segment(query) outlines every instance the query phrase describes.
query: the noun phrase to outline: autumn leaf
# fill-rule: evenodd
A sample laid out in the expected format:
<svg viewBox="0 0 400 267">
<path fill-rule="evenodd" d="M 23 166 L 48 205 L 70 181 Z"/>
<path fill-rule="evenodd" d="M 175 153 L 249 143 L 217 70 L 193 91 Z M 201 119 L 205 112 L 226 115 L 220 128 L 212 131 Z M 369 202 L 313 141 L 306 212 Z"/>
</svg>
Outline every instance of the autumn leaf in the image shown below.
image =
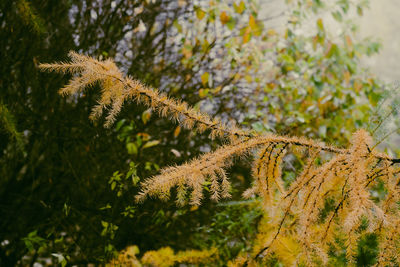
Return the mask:
<svg viewBox="0 0 400 267">
<path fill-rule="evenodd" d="M 249 20 L 249 25 L 252 30 L 255 30 L 257 27 L 257 23 L 253 15 L 250 15 Z"/>
<path fill-rule="evenodd" d="M 208 72 L 204 72 L 201 76 L 201 80 L 203 85 L 207 85 L 207 84 L 209 80 L 209 74 Z"/>
<path fill-rule="evenodd" d="M 356 92 L 359 92 L 360 91 L 362 87 L 362 83 L 357 79 L 356 81 L 355 79 L 353 86 Z"/>
<path fill-rule="evenodd" d="M 141 117 L 144 124 L 148 124 L 147 123 L 149 120 L 151 116 L 151 109 L 147 109 L 147 110 L 143 112 Z"/>
<path fill-rule="evenodd" d="M 175 138 L 179 136 L 177 135 L 179 135 L 181 131 L 181 127 L 178 125 L 175 129 L 173 134 Z"/>
<path fill-rule="evenodd" d="M 353 46 L 352 41 L 350 37 L 351 36 L 346 35 L 345 38 L 346 44 L 349 49 L 352 49 Z"/>
<path fill-rule="evenodd" d="M 152 147 L 157 145 L 161 142 L 158 140 L 155 140 L 147 142 L 143 145 L 143 149 Z"/>
<path fill-rule="evenodd" d="M 324 30 L 323 20 L 320 18 L 317 20 L 317 26 L 319 31 L 323 32 Z"/>
<path fill-rule="evenodd" d="M 250 83 L 254 80 L 253 79 L 251 75 L 247 74 L 248 75 L 244 75 L 246 76 L 244 77 L 247 82 Z"/>
<path fill-rule="evenodd" d="M 250 27 L 246 27 L 246 28 L 243 35 L 243 44 L 244 44 L 250 41 L 251 35 L 250 36 L 251 29 Z"/>
<path fill-rule="evenodd" d="M 230 18 L 229 14 L 228 16 L 227 14 L 224 10 L 223 12 L 221 12 L 220 16 L 220 20 L 223 25 L 224 25 L 229 22 Z"/>
<path fill-rule="evenodd" d="M 235 2 L 233 5 L 236 13 L 241 14 L 243 13 L 245 9 L 245 5 L 243 1 L 241 1 L 238 6 Z"/>
<path fill-rule="evenodd" d="M 197 7 L 196 9 L 195 7 L 196 17 L 200 20 L 201 20 L 205 17 L 206 13 L 206 12 L 202 10 L 203 9 Z"/>
<path fill-rule="evenodd" d="M 274 29 L 270 29 L 267 31 L 267 34 L 268 36 L 272 36 L 276 35 L 276 31 Z"/>
<path fill-rule="evenodd" d="M 201 89 L 200 88 L 199 93 L 200 98 L 203 98 L 207 96 L 209 91 L 209 89 Z"/>
<path fill-rule="evenodd" d="M 345 83 L 347 84 L 345 85 L 348 85 L 350 81 L 350 72 L 349 71 L 345 71 L 343 74 Z"/>
</svg>

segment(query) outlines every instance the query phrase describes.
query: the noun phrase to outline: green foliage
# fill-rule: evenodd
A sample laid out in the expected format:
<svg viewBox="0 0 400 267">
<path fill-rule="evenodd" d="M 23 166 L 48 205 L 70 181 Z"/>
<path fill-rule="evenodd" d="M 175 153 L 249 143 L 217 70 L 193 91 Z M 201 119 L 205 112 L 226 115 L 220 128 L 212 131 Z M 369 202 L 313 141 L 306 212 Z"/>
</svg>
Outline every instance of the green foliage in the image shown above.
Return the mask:
<svg viewBox="0 0 400 267">
<path fill-rule="evenodd" d="M 14 116 L 10 112 L 4 104 L 0 102 L 0 125 L 4 130 L 4 131 L 10 135 L 12 139 L 17 143 L 18 148 L 22 149 L 23 147 L 23 138 L 22 133 L 18 132 L 16 128 L 16 124 Z"/>
<path fill-rule="evenodd" d="M 273 130 L 280 133 L 287 132 L 293 134 L 319 138 L 337 144 L 345 144 L 355 129 L 362 126 L 368 119 L 368 110 L 377 102 L 370 101 L 370 97 L 381 93 L 380 82 L 372 78 L 359 67 L 359 59 L 364 54 L 369 54 L 369 50 L 365 52 L 365 47 L 369 47 L 374 44 L 368 40 L 357 43 L 353 40 L 351 26 L 352 22 L 348 20 L 335 26 L 335 30 L 341 33 L 337 36 L 331 36 L 325 28 L 323 19 L 319 17 L 321 13 L 331 10 L 333 16 L 347 17 L 350 1 L 343 1 L 332 7 L 322 2 L 315 1 L 299 8 L 292 8 L 293 23 L 288 25 L 283 43 L 278 37 L 270 41 L 273 47 L 269 53 L 275 52 L 271 59 L 276 67 L 270 71 L 273 78 L 269 80 L 263 90 L 268 94 L 263 97 L 265 103 L 259 104 L 258 111 L 268 110 L 270 116 L 264 116 L 264 124 L 269 124 Z M 308 24 L 314 21 L 316 30 L 306 34 L 303 24 L 306 20 Z M 263 116 L 260 111 L 255 113 L 257 117 Z M 366 4 L 360 3 L 361 7 Z"/>
<path fill-rule="evenodd" d="M 216 212 L 212 218 L 210 224 L 201 226 L 197 230 L 193 236 L 192 241 L 195 246 L 201 248 L 209 248 L 214 247 L 219 248 L 219 255 L 222 265 L 231 259 L 235 258 L 240 252 L 248 252 L 252 241 L 256 233 L 257 227 L 256 227 L 262 213 L 258 201 L 251 200 L 249 201 L 231 201 L 219 204 L 215 208 Z"/>
<path fill-rule="evenodd" d="M 376 258 L 378 254 L 378 240 L 376 235 L 374 234 L 369 234 L 361 238 L 358 244 L 358 254 L 356 259 L 357 263 L 357 266 L 372 266 L 377 263 L 376 262 Z"/>
<path fill-rule="evenodd" d="M 37 15 L 37 13 L 32 7 L 28 1 L 24 0 L 18 0 L 14 2 L 17 8 L 18 12 L 18 14 L 23 24 L 31 28 L 32 31 L 36 34 L 42 34 L 46 32 L 46 27 L 45 29 L 44 23 L 41 17 Z"/>
<path fill-rule="evenodd" d="M 46 249 L 46 240 L 37 235 L 37 231 L 36 230 L 34 231 L 29 233 L 28 236 L 22 239 L 24 241 L 25 245 L 29 251 L 37 250 Z"/>
</svg>

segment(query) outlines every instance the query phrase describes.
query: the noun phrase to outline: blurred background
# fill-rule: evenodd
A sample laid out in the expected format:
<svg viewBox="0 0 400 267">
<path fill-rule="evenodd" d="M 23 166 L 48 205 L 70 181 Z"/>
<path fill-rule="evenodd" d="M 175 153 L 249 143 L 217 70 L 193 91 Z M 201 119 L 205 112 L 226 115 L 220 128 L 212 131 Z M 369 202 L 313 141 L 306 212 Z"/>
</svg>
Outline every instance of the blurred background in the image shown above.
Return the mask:
<svg viewBox="0 0 400 267">
<path fill-rule="evenodd" d="M 400 11 L 400 2 L 391 0 L 369 0 L 369 8 L 366 9 L 362 17 L 355 16 L 355 21 L 359 28 L 359 30 L 356 36 L 360 39 L 370 37 L 372 37 L 379 41 L 382 46 L 378 53 L 362 60 L 363 65 L 368 68 L 382 79 L 390 83 L 399 81 L 399 64 L 400 39 L 399 35 L 400 27 L 398 16 Z M 282 1 L 274 0 L 268 1 L 261 1 L 261 7 L 260 16 L 267 17 L 273 14 L 276 18 L 267 24 L 271 26 L 283 29 L 287 22 L 286 14 L 287 6 Z M 329 29 L 332 34 L 338 34 L 335 27 L 337 26 L 333 18 L 329 18 Z"/>
<path fill-rule="evenodd" d="M 382 47 L 379 53 L 365 60 L 364 64 L 380 77 L 386 81 L 396 83 L 399 81 L 399 70 L 400 64 L 398 59 L 400 48 L 400 39 L 399 35 L 400 27 L 398 18 L 400 7 L 400 3 L 396 1 L 385 0 L 383 1 L 373 0 L 370 4 L 370 9 L 366 11 L 365 15 L 359 20 L 360 28 L 360 37 L 374 36 L 380 40 Z"/>
</svg>

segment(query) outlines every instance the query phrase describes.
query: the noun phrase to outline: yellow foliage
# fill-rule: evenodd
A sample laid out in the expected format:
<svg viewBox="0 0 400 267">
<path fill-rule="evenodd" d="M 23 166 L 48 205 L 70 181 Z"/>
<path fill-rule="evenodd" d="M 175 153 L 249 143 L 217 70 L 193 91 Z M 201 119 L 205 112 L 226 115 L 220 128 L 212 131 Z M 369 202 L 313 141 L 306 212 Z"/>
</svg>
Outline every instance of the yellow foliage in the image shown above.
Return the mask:
<svg viewBox="0 0 400 267">
<path fill-rule="evenodd" d="M 350 148 L 337 148 L 310 139 L 269 134 L 261 135 L 232 126 L 227 126 L 219 121 L 199 112 L 178 100 L 173 99 L 122 74 L 112 60 L 100 61 L 86 56 L 71 52 L 72 63 L 42 64 L 42 69 L 75 74 L 68 85 L 60 90 L 61 94 L 72 95 L 98 82 L 101 86 L 102 92 L 98 105 L 93 108 L 91 118 L 96 120 L 107 108 L 106 126 L 110 126 L 121 109 L 124 102 L 130 100 L 145 104 L 163 116 L 178 122 L 180 126 L 202 132 L 209 130 L 211 137 L 227 138 L 225 144 L 214 151 L 205 154 L 179 166 L 174 166 L 163 169 L 160 174 L 152 177 L 141 183 L 142 190 L 135 200 L 142 201 L 148 197 L 168 198 L 172 187 L 177 187 L 177 204 L 182 205 L 186 203 L 188 192 L 190 192 L 190 204 L 197 207 L 201 202 L 205 185 L 210 185 L 211 198 L 216 201 L 230 196 L 230 182 L 225 169 L 231 165 L 235 157 L 255 153 L 252 173 L 254 181 L 252 187 L 245 192 L 246 197 L 260 196 L 265 213 L 259 225 L 259 230 L 250 255 L 240 254 L 236 260 L 231 262 L 232 266 L 240 264 L 250 266 L 259 262 L 264 263 L 267 255 L 273 254 L 288 265 L 303 263 L 310 267 L 328 263 L 328 246 L 335 243 L 335 233 L 342 233 L 345 242 L 347 258 L 350 265 L 354 262 L 354 254 L 359 236 L 367 232 L 376 232 L 381 239 L 379 263 L 385 264 L 393 260 L 400 263 L 398 255 L 400 236 L 399 204 L 400 198 L 400 170 L 393 165 L 399 161 L 375 150 L 372 139 L 365 130 L 354 132 Z M 207 262 L 215 257 L 217 250 L 179 252 L 175 254 L 171 248 L 163 248 L 157 251 L 147 252 L 142 259 L 143 263 L 155 266 L 170 266 L 176 263 L 187 262 L 192 264 Z M 288 187 L 284 188 L 281 170 L 286 153 L 291 153 L 306 161 L 302 171 Z M 378 182 L 384 184 L 387 193 L 383 201 L 377 202 L 372 200 L 371 190 Z M 322 216 L 327 198 L 333 201 L 333 207 Z M 363 218 L 368 222 L 367 230 L 359 229 Z M 208 72 L 201 77 L 203 85 L 209 80 Z M 323 31 L 323 22 L 318 20 L 319 28 Z"/>
<path fill-rule="evenodd" d="M 275 245 L 273 250 L 282 263 L 284 263 L 286 267 L 287 266 L 293 266 L 297 259 L 297 255 L 299 255 L 300 254 L 302 250 L 299 243 L 294 239 L 291 237 L 282 237 Z"/>
<path fill-rule="evenodd" d="M 141 260 L 143 264 L 152 266 L 157 267 L 167 267 L 175 265 L 176 263 L 180 263 L 201 264 L 211 263 L 217 259 L 217 249 L 214 248 L 209 250 L 195 250 L 181 251 L 175 254 L 173 250 L 167 246 L 156 251 L 150 251 L 145 253 Z"/>
<path fill-rule="evenodd" d="M 111 261 L 111 263 L 107 266 L 114 267 L 124 266 L 129 267 L 140 267 L 142 266 L 140 262 L 136 257 L 136 254 L 140 253 L 139 252 L 139 250 L 137 246 L 130 246 L 120 252 L 117 258 Z"/>
<path fill-rule="evenodd" d="M 149 251 L 145 253 L 141 260 L 143 263 L 151 266 L 158 267 L 166 267 L 173 266 L 175 259 L 174 251 L 169 247 L 165 247 L 160 249 L 156 251 Z"/>
</svg>

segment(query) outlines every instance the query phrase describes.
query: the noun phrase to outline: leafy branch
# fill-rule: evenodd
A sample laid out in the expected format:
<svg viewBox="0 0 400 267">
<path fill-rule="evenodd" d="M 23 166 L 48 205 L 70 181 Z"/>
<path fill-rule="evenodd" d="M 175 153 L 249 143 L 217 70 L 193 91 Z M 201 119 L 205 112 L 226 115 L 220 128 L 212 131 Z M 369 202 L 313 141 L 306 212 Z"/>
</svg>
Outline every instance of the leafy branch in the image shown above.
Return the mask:
<svg viewBox="0 0 400 267">
<path fill-rule="evenodd" d="M 200 132 L 209 131 L 211 138 L 225 138 L 228 142 L 216 150 L 182 165 L 169 167 L 162 170 L 160 174 L 152 177 L 141 183 L 142 190 L 136 197 L 136 201 L 142 201 L 149 197 L 169 198 L 171 188 L 177 187 L 177 204 L 185 205 L 189 192 L 191 205 L 200 205 L 205 184 L 210 184 L 211 199 L 216 201 L 230 196 L 230 182 L 225 170 L 233 163 L 233 157 L 247 155 L 257 150 L 253 163 L 253 185 L 243 194 L 247 197 L 260 195 L 265 212 L 264 219 L 259 228 L 259 234 L 254 242 L 252 255 L 245 258 L 247 264 L 261 259 L 265 256 L 276 251 L 284 242 L 291 242 L 297 245 L 295 262 L 313 266 L 319 261 L 327 262 L 329 246 L 333 243 L 338 233 L 344 235 L 347 259 L 351 263 L 354 259 L 356 242 L 363 232 L 360 228 L 364 219 L 368 222 L 368 231 L 379 231 L 382 236 L 380 261 L 385 262 L 394 259 L 398 238 L 393 235 L 393 229 L 385 230 L 382 225 L 398 226 L 399 222 L 397 204 L 400 200 L 399 187 L 400 183 L 399 170 L 394 165 L 400 161 L 374 149 L 372 139 L 364 129 L 354 132 L 350 148 L 340 148 L 327 145 L 312 139 L 267 134 L 261 135 L 232 125 L 228 126 L 219 120 L 195 110 L 182 101 L 176 100 L 123 74 L 112 60 L 99 61 L 90 57 L 70 52 L 71 63 L 40 64 L 40 69 L 73 74 L 69 84 L 60 90 L 60 94 L 67 95 L 75 94 L 95 84 L 99 84 L 101 88 L 101 95 L 97 105 L 92 108 L 91 119 L 95 120 L 101 117 L 104 111 L 107 111 L 105 126 L 110 128 L 126 100 L 144 104 L 160 114 L 160 116 L 169 118 L 186 128 Z M 286 154 L 296 150 L 309 161 L 303 171 L 288 188 L 284 187 L 281 173 Z M 371 189 L 379 182 L 383 182 L 388 192 L 384 200 L 376 202 L 371 199 Z M 323 217 L 322 212 L 326 198 L 333 199 L 336 207 Z M 333 155 L 328 159 L 316 164 L 316 159 L 321 157 L 322 153 Z M 238 262 L 244 263 L 239 256 Z"/>
</svg>

